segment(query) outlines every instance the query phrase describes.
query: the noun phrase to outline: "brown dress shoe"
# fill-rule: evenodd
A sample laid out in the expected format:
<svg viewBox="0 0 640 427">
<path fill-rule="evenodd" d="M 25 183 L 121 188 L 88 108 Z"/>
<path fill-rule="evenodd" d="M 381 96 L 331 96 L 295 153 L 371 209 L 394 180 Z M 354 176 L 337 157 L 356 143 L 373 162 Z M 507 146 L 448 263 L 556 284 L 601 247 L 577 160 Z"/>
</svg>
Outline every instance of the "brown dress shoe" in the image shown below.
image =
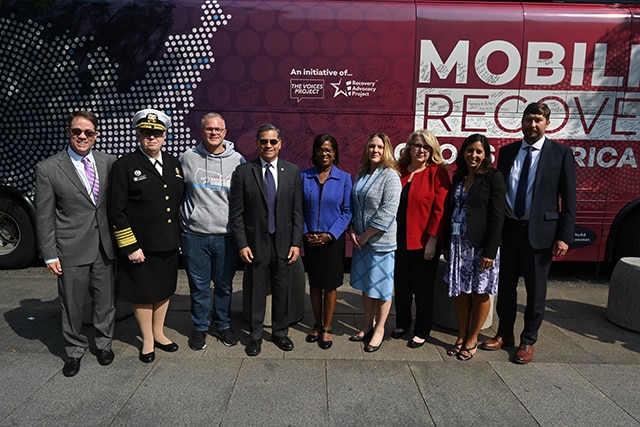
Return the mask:
<svg viewBox="0 0 640 427">
<path fill-rule="evenodd" d="M 518 349 L 516 353 L 514 358 L 514 362 L 520 364 L 525 364 L 529 363 L 533 359 L 534 351 L 534 345 L 521 344 Z"/>
<path fill-rule="evenodd" d="M 504 337 L 497 335 L 495 337 L 483 342 L 480 346 L 480 349 L 493 351 L 494 350 L 498 350 L 506 346 L 513 346 L 515 342 L 513 336 Z"/>
</svg>

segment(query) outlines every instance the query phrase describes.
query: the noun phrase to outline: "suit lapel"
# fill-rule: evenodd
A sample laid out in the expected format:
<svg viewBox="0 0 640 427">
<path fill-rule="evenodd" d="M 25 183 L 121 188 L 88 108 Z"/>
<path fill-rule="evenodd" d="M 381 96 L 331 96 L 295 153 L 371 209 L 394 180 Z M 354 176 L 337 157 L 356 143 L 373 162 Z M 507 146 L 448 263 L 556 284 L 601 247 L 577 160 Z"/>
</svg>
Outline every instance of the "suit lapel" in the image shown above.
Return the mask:
<svg viewBox="0 0 640 427">
<path fill-rule="evenodd" d="M 259 158 L 252 162 L 253 166 L 252 167 L 252 172 L 258 188 L 259 188 L 264 202 L 267 203 L 266 193 L 264 187 L 264 181 L 262 173 L 262 166 L 260 158 Z"/>
<path fill-rule="evenodd" d="M 283 189 L 284 187 L 283 183 L 284 184 L 287 177 L 286 174 L 285 164 L 278 159 L 276 168 L 277 170 L 278 177 L 277 196 L 276 201 L 280 196 L 282 187 Z"/>
<path fill-rule="evenodd" d="M 86 199 L 93 205 L 93 201 L 90 197 L 85 186 L 81 180 L 76 169 L 67 152 L 65 151 L 61 153 L 59 166 L 63 173 L 67 176 L 69 180 Z"/>
<path fill-rule="evenodd" d="M 106 196 L 106 192 L 108 180 L 108 174 L 106 161 L 103 157 L 98 155 L 94 151 L 94 159 L 99 179 L 99 188 L 98 205 L 103 201 Z"/>
<path fill-rule="evenodd" d="M 540 152 L 536 174 L 533 189 L 532 195 L 532 199 L 534 199 L 543 176 L 541 172 L 546 164 L 548 164 L 549 160 L 553 155 L 554 148 L 552 144 L 552 141 L 545 137 L 545 141 Z"/>
</svg>

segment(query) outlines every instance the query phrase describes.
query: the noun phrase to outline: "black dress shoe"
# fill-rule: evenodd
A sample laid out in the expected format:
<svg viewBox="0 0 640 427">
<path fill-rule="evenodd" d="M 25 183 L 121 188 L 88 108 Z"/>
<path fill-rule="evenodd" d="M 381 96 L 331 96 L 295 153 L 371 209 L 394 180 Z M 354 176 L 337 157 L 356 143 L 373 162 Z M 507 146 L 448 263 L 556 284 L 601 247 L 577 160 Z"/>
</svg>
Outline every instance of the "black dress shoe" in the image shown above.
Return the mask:
<svg viewBox="0 0 640 427">
<path fill-rule="evenodd" d="M 74 376 L 79 372 L 80 366 L 81 358 L 79 358 L 69 357 L 65 363 L 62 371 L 64 376 L 66 377 L 70 377 Z"/>
<path fill-rule="evenodd" d="M 144 363 L 150 363 L 154 361 L 155 359 L 155 351 L 145 354 L 142 353 L 142 350 L 140 350 L 139 356 L 139 360 L 143 362 Z"/>
<path fill-rule="evenodd" d="M 245 348 L 245 353 L 249 356 L 256 356 L 260 354 L 261 352 L 261 348 L 262 340 L 260 339 L 258 340 L 251 340 Z"/>
<path fill-rule="evenodd" d="M 277 347 L 284 351 L 289 351 L 293 350 L 294 346 L 294 345 L 290 338 L 286 336 L 280 337 L 274 337 L 276 336 L 272 337 L 272 342 L 276 344 Z"/>
<path fill-rule="evenodd" d="M 156 341 L 154 341 L 154 347 L 158 348 L 166 352 L 176 352 L 179 348 L 179 347 L 176 343 L 172 342 L 168 344 L 162 344 Z"/>
<path fill-rule="evenodd" d="M 100 365 L 107 366 L 105 365 L 110 365 L 113 361 L 115 357 L 114 352 L 110 349 L 106 349 L 102 350 L 98 350 L 97 355 L 97 359 Z"/>
</svg>

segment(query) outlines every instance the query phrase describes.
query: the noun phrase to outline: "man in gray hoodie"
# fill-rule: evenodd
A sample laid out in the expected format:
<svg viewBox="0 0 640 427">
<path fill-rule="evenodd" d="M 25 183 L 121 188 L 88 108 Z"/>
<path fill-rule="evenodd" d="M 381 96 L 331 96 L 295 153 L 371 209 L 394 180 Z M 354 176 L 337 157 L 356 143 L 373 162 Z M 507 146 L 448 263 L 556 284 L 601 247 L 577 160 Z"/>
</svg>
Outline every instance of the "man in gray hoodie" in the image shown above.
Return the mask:
<svg viewBox="0 0 640 427">
<path fill-rule="evenodd" d="M 238 253 L 229 223 L 229 194 L 232 175 L 238 165 L 246 162 L 243 156 L 234 150 L 233 143 L 224 139 L 226 133 L 225 122 L 222 116 L 216 113 L 208 113 L 201 119 L 201 129 L 202 141 L 195 147 L 184 152 L 180 157 L 185 179 L 185 195 L 181 208 L 181 220 L 182 232 L 181 239 L 183 258 L 190 288 L 192 322 L 194 326 L 194 332 L 188 343 L 193 350 L 200 350 L 206 348 L 206 335 L 210 325 L 208 316 L 211 309 L 211 280 L 214 285 L 212 318 L 215 328 L 214 335 L 226 346 L 236 345 L 238 340 L 230 324 L 232 288 L 232 283 L 238 262 Z"/>
</svg>

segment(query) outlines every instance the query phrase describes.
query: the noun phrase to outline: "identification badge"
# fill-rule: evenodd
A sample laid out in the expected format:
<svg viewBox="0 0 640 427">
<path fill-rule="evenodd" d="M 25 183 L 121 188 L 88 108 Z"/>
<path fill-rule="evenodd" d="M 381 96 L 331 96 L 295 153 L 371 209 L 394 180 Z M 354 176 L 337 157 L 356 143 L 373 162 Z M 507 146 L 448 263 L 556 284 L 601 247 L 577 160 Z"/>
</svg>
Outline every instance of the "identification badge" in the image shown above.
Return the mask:
<svg viewBox="0 0 640 427">
<path fill-rule="evenodd" d="M 139 176 L 134 176 L 133 181 L 136 182 L 142 181 L 146 179 L 147 179 L 146 175 L 143 175 Z"/>
<path fill-rule="evenodd" d="M 453 223 L 452 226 L 452 235 L 456 236 L 460 235 L 461 231 L 461 224 L 459 223 Z"/>
</svg>

